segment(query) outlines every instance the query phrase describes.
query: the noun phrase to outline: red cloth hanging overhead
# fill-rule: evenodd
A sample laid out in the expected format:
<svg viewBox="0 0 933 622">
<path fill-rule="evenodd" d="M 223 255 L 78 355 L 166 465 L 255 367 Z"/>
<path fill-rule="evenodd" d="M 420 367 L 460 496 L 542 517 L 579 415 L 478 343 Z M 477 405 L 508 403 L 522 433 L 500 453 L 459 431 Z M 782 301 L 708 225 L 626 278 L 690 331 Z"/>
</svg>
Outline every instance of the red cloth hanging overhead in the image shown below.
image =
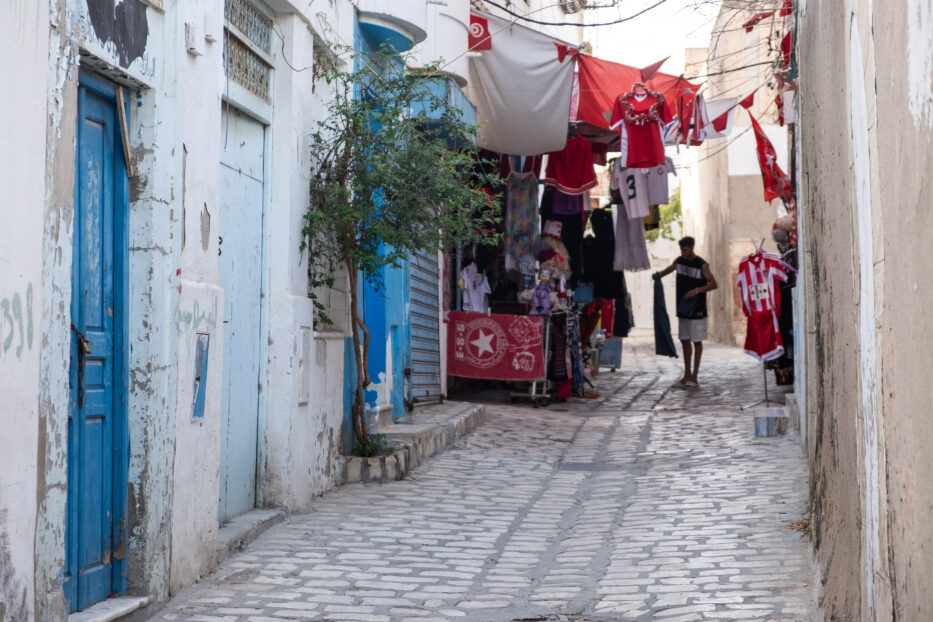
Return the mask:
<svg viewBox="0 0 933 622">
<path fill-rule="evenodd" d="M 633 84 L 641 81 L 641 69 L 639 68 L 601 59 L 582 53 L 578 57 L 577 67 L 579 82 L 579 95 L 575 120 L 583 121 L 591 125 L 609 130 L 609 115 L 618 96 L 630 90 Z M 702 85 L 689 83 L 685 78 L 658 72 L 654 77 L 644 83 L 649 89 L 661 92 L 665 97 L 665 105 L 668 117 L 677 114 L 673 104 L 686 89 L 691 89 L 695 94 Z"/>
<path fill-rule="evenodd" d="M 793 200 L 790 179 L 777 163 L 777 155 L 772 144 L 756 119 L 749 110 L 749 117 L 755 133 L 757 151 L 764 187 L 764 201 L 770 201 L 776 198 L 780 198 L 787 204 Z"/>
</svg>

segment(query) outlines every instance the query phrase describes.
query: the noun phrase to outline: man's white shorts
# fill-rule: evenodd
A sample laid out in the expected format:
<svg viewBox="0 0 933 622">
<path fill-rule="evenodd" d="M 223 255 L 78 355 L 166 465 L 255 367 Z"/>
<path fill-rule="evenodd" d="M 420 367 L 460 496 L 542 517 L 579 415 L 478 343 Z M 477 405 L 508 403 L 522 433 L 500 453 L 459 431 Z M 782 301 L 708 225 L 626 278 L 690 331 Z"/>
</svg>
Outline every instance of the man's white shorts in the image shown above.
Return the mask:
<svg viewBox="0 0 933 622">
<path fill-rule="evenodd" d="M 679 324 L 679 340 L 684 341 L 701 342 L 707 340 L 707 330 L 708 318 L 692 319 L 678 318 Z"/>
</svg>

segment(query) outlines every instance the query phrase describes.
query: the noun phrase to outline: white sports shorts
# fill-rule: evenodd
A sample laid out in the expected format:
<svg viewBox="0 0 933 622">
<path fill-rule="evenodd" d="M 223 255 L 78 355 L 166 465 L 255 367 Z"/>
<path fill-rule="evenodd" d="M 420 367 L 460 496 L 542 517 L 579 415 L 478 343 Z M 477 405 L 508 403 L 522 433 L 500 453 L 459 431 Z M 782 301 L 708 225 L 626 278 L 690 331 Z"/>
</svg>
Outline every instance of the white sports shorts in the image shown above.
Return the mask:
<svg viewBox="0 0 933 622">
<path fill-rule="evenodd" d="M 679 340 L 684 341 L 701 342 L 707 340 L 707 334 L 708 318 L 692 319 L 678 318 L 679 326 Z"/>
</svg>

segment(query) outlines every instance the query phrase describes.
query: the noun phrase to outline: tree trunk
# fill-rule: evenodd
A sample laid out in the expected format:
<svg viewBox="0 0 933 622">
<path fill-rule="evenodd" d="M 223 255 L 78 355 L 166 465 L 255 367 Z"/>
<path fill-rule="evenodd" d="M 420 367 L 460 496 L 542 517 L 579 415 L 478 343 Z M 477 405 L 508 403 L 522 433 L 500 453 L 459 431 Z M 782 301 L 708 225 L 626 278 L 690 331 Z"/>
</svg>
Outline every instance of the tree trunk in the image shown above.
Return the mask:
<svg viewBox="0 0 933 622">
<path fill-rule="evenodd" d="M 357 379 L 352 410 L 352 418 L 354 433 L 358 444 L 369 441 L 369 434 L 365 414 L 365 389 L 370 383 L 368 375 L 368 354 L 370 339 L 370 333 L 358 311 L 358 272 L 355 264 L 351 260 L 345 263 L 349 278 L 351 325 L 357 375 Z"/>
</svg>

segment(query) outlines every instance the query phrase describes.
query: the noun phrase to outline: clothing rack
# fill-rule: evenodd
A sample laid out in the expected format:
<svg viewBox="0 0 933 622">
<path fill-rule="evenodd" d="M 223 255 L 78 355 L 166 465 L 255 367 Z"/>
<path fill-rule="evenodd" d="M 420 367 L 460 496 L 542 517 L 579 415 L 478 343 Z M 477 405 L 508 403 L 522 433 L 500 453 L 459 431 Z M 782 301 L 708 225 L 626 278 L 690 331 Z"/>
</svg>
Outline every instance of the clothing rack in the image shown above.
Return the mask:
<svg viewBox="0 0 933 622">
<path fill-rule="evenodd" d="M 762 361 L 763 382 L 764 392 L 764 398 L 754 403 L 746 405 L 741 407 L 741 410 L 744 411 L 763 404 L 767 407 L 770 404 L 781 405 L 778 403 L 770 399 L 768 390 L 766 362 Z"/>
<path fill-rule="evenodd" d="M 566 315 L 567 311 L 554 311 L 548 316 L 543 317 L 542 325 L 544 332 L 543 356 L 544 360 L 544 377 L 531 381 L 528 391 L 517 392 L 512 392 L 510 396 L 513 403 L 522 398 L 531 400 L 534 408 L 538 408 L 542 405 L 546 407 L 550 404 L 551 396 L 548 390 L 549 381 L 547 376 L 551 356 L 550 345 L 550 323 L 551 317 L 559 315 Z"/>
</svg>

